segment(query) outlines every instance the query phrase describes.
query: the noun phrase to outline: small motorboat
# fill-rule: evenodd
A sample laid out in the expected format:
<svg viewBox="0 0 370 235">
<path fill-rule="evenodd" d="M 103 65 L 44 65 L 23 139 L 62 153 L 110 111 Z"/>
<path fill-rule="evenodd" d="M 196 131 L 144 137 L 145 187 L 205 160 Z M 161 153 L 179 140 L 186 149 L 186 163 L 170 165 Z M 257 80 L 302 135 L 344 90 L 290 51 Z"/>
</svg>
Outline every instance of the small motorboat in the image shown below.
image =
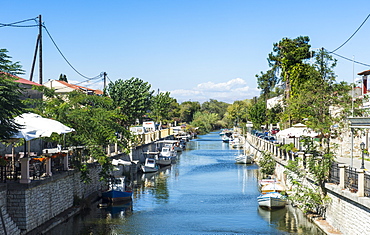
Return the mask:
<svg viewBox="0 0 370 235">
<path fill-rule="evenodd" d="M 287 197 L 277 192 L 268 192 L 270 193 L 263 194 L 261 195 L 257 198 L 259 206 L 264 208 L 271 209 L 281 208 L 285 207 L 285 206 L 287 202 Z"/>
<path fill-rule="evenodd" d="M 145 160 L 145 164 L 143 165 L 141 165 L 141 169 L 143 172 L 144 173 L 149 173 L 158 171 L 158 167 L 156 163 L 156 160 L 153 158 L 146 158 Z"/>
<path fill-rule="evenodd" d="M 102 192 L 102 195 L 103 201 L 116 202 L 128 200 L 132 199 L 132 196 L 133 192 L 131 188 L 126 186 L 124 177 L 120 178 L 115 178 L 113 177 L 108 183 L 108 190 L 104 192 Z"/>
<path fill-rule="evenodd" d="M 264 194 L 272 192 L 276 192 L 280 193 L 285 190 L 284 186 L 279 183 L 275 182 L 273 183 L 268 183 L 263 186 L 262 185 L 261 192 L 263 194 Z"/>
<path fill-rule="evenodd" d="M 236 163 L 239 164 L 252 164 L 254 161 L 253 157 L 251 155 L 243 154 L 239 154 L 235 159 Z"/>
</svg>

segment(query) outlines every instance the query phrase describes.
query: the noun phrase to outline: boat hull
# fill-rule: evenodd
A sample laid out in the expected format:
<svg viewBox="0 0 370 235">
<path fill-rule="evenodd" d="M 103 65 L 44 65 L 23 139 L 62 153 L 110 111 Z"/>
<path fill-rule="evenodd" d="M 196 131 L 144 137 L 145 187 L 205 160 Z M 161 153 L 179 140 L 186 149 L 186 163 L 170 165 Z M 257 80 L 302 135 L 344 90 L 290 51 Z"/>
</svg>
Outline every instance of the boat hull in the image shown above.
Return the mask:
<svg viewBox="0 0 370 235">
<path fill-rule="evenodd" d="M 271 209 L 282 208 L 286 206 L 287 201 L 286 197 L 282 195 L 279 193 L 269 193 L 262 195 L 257 198 L 259 206 L 265 208 Z"/>
<path fill-rule="evenodd" d="M 236 157 L 235 160 L 237 164 L 252 164 L 253 162 L 253 158 L 251 156 L 247 155 L 240 155 Z"/>
<path fill-rule="evenodd" d="M 121 191 L 113 190 L 110 190 L 103 192 L 102 195 L 103 200 L 111 202 L 117 202 L 121 201 L 130 200 L 132 199 L 132 196 L 133 192 L 131 191 Z"/>
<path fill-rule="evenodd" d="M 156 163 L 161 166 L 164 166 L 171 165 L 172 161 L 172 159 L 173 158 L 169 157 L 160 156 L 160 158 L 159 156 L 157 161 L 156 159 Z"/>
</svg>

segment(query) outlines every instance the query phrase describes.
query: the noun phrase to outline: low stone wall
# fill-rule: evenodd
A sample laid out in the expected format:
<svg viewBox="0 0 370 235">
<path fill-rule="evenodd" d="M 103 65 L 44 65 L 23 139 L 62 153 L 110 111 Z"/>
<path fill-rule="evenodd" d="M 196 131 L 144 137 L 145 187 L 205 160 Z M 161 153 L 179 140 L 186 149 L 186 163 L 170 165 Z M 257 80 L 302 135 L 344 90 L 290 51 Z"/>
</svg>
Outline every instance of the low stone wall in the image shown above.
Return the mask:
<svg viewBox="0 0 370 235">
<path fill-rule="evenodd" d="M 368 234 L 370 230 L 370 197 L 360 197 L 355 193 L 350 192 L 348 189 L 342 189 L 340 185 L 332 184 L 325 184 L 328 191 L 328 195 L 331 199 L 331 202 L 328 207 L 326 213 L 326 221 L 335 229 L 339 231 L 343 234 Z M 256 156 L 261 156 L 262 151 L 267 151 L 274 155 L 278 164 L 276 166 L 275 173 L 277 178 L 289 189 L 291 185 L 287 179 L 285 172 L 286 170 L 285 165 L 288 163 L 289 157 L 280 152 L 276 146 L 268 142 L 251 135 L 247 135 L 247 145 Z M 310 180 L 304 180 L 305 183 L 309 184 Z"/>
<path fill-rule="evenodd" d="M 103 182 L 99 181 L 100 166 L 96 165 L 92 165 L 90 168 L 91 183 L 85 184 L 81 181 L 79 172 L 73 171 L 63 172 L 41 181 L 33 181 L 29 184 L 9 183 L 7 185 L 7 212 L 22 232 L 28 232 L 37 227 L 61 213 L 74 206 L 74 201 L 77 199 L 83 199 L 98 191 L 101 192 L 104 186 Z"/>
<path fill-rule="evenodd" d="M 328 194 L 331 199 L 331 203 L 327 209 L 326 213 L 327 221 L 334 227 L 339 230 L 344 234 L 369 234 L 370 228 L 370 198 L 366 197 L 359 197 L 354 193 L 352 193 L 348 190 L 341 190 L 338 185 L 332 184 L 326 184 L 326 188 L 328 189 Z"/>
</svg>

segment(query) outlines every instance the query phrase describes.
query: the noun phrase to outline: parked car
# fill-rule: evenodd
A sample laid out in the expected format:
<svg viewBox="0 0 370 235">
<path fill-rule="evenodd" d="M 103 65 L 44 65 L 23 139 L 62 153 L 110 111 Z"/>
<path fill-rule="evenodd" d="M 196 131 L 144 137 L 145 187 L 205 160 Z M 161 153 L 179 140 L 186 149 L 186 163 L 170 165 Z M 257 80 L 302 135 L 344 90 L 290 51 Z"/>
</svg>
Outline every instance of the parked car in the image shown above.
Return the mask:
<svg viewBox="0 0 370 235">
<path fill-rule="evenodd" d="M 272 136 L 266 136 L 262 138 L 270 142 L 275 143 L 277 142 L 276 138 Z"/>
<path fill-rule="evenodd" d="M 280 131 L 279 128 L 274 128 L 271 130 L 271 134 L 276 134 Z"/>
</svg>

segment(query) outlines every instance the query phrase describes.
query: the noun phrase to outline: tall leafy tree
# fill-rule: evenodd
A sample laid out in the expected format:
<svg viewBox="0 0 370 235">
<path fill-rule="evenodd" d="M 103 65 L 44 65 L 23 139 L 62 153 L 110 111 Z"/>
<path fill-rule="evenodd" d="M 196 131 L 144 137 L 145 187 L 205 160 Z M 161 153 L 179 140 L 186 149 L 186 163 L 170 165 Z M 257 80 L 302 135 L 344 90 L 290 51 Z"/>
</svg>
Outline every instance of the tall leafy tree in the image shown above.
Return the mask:
<svg viewBox="0 0 370 235">
<path fill-rule="evenodd" d="M 121 124 L 127 127 L 130 125 L 135 123 L 136 119 L 142 121 L 144 116 L 150 108 L 151 104 L 151 99 L 154 92 L 151 88 L 151 86 L 148 82 L 144 82 L 142 79 L 132 77 L 131 79 L 125 80 L 120 79 L 114 82 L 109 83 L 106 90 L 106 94 L 112 98 L 114 106 L 119 108 L 121 114 L 127 117 L 127 119 L 123 120 Z"/>
<path fill-rule="evenodd" d="M 305 60 L 311 58 L 312 54 L 309 43 L 310 40 L 308 36 L 300 36 L 294 39 L 284 38 L 279 42 L 273 45 L 273 52 L 269 53 L 268 59 L 269 65 L 275 73 L 280 71 L 280 79 L 285 83 L 286 93 L 286 97 L 289 98 L 291 93 L 292 87 L 290 86 L 297 84 L 296 80 L 303 79 L 300 75 L 301 73 L 306 67 L 303 63 Z M 271 77 L 271 73 L 267 75 Z"/>
<path fill-rule="evenodd" d="M 193 119 L 193 115 L 198 111 L 201 109 L 200 102 L 186 101 L 180 104 L 180 120 L 183 122 L 190 123 Z"/>
<path fill-rule="evenodd" d="M 221 120 L 224 116 L 226 112 L 228 107 L 230 104 L 220 101 L 218 101 L 214 99 L 210 99 L 210 100 L 203 103 L 202 102 L 201 109 L 204 113 L 204 111 L 211 113 L 215 113 L 218 114 L 218 115 Z"/>
<path fill-rule="evenodd" d="M 175 101 L 176 103 L 176 99 L 170 97 L 170 92 L 160 92 L 160 93 L 152 97 L 151 108 L 151 117 L 158 123 L 162 121 L 163 122 L 167 122 L 170 118 L 171 104 Z"/>
<path fill-rule="evenodd" d="M 214 130 L 217 125 L 217 121 L 219 120 L 218 114 L 214 113 L 211 113 L 198 111 L 194 114 L 194 118 L 192 122 L 191 121 L 191 125 L 195 127 L 199 127 L 201 133 L 206 133 L 211 131 Z"/>
<path fill-rule="evenodd" d="M 60 74 L 59 79 L 61 81 L 67 82 L 68 84 L 68 80 L 66 75 L 64 74 Z"/>
<path fill-rule="evenodd" d="M 241 123 L 246 123 L 246 122 L 248 118 L 247 117 L 248 109 L 250 101 L 248 100 L 237 100 L 239 101 L 234 101 L 234 103 L 233 104 L 228 106 L 227 108 L 227 112 L 225 115 L 227 118 L 232 124 L 232 125 L 237 126 Z"/>
<path fill-rule="evenodd" d="M 248 116 L 250 120 L 251 121 L 252 121 L 254 128 L 259 129 L 261 128 L 261 125 L 265 124 L 266 120 L 266 102 L 262 99 L 257 99 L 257 97 L 254 97 L 251 105 L 248 110 Z"/>
<path fill-rule="evenodd" d="M 75 129 L 75 132 L 68 134 L 66 140 L 67 146 L 85 146 L 87 151 L 88 155 L 97 160 L 102 165 L 101 178 L 106 180 L 111 167 L 109 156 L 106 155 L 104 148 L 110 143 L 117 143 L 121 146 L 123 150 L 127 150 L 127 144 L 131 137 L 128 130 L 120 124 L 125 117 L 120 113 L 120 109 L 114 107 L 113 100 L 108 97 L 89 95 L 76 91 L 70 93 L 62 97 L 50 91 L 45 93 L 47 97 L 42 104 L 38 102 L 33 111 L 45 117 L 51 118 L 59 121 L 66 125 Z M 84 181 L 88 181 L 88 169 L 86 166 L 86 159 L 81 158 L 76 166 L 81 170 Z M 58 135 L 52 135 L 48 140 L 52 142 L 57 142 L 61 143 L 61 137 Z M 122 133 L 124 138 L 119 138 L 116 133 Z M 48 91 L 48 88 L 43 89 Z"/>
<path fill-rule="evenodd" d="M 0 139 L 6 139 L 10 137 L 14 132 L 17 132 L 20 126 L 14 122 L 13 118 L 18 115 L 23 113 L 25 107 L 19 98 L 21 94 L 21 90 L 18 85 L 19 83 L 14 82 L 15 78 L 10 75 L 20 74 L 24 73 L 19 62 L 12 63 L 10 56 L 6 54 L 9 52 L 5 49 L 0 49 Z"/>
</svg>

